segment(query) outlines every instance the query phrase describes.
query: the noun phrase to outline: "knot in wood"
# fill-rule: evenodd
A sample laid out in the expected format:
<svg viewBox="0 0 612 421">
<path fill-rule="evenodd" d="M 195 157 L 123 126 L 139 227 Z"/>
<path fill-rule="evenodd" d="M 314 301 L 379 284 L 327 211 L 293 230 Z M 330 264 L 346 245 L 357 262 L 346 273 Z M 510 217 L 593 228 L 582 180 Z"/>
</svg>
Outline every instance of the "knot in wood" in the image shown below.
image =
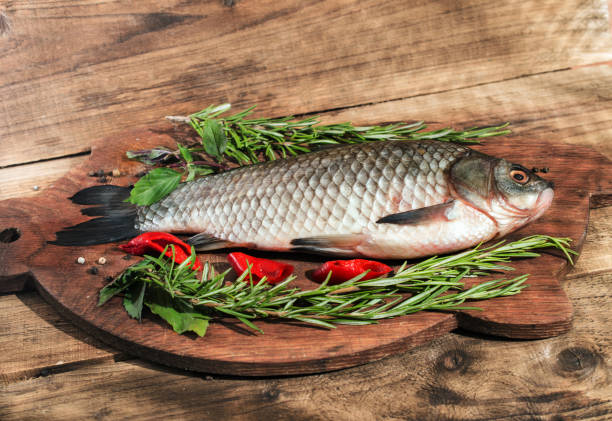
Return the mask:
<svg viewBox="0 0 612 421">
<path fill-rule="evenodd" d="M 263 394 L 263 400 L 267 402 L 274 402 L 278 400 L 280 394 L 280 390 L 276 387 L 272 387 L 263 391 L 262 396 Z"/>
<path fill-rule="evenodd" d="M 464 372 L 466 371 L 473 361 L 473 357 L 468 353 L 463 350 L 459 349 L 453 349 L 446 352 L 440 356 L 436 365 L 437 371 Z"/>
<path fill-rule="evenodd" d="M 557 355 L 557 363 L 561 374 L 565 376 L 570 376 L 583 375 L 592 372 L 600 362 L 601 356 L 586 348 L 577 346 L 564 349 Z"/>
</svg>

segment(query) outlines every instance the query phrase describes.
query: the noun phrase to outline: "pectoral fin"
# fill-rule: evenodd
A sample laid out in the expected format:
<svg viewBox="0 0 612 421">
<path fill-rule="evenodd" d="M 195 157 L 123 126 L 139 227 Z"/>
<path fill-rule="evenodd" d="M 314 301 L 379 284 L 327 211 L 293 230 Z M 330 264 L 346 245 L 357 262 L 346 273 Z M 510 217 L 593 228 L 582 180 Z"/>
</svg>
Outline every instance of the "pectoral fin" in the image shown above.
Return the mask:
<svg viewBox="0 0 612 421">
<path fill-rule="evenodd" d="M 448 213 L 454 205 L 454 200 L 452 200 L 444 203 L 404 212 L 388 215 L 378 220 L 377 223 L 386 223 L 402 225 L 411 225 L 424 224 L 437 221 L 449 221 Z"/>
<path fill-rule="evenodd" d="M 363 243 L 366 237 L 365 235 L 357 233 L 358 234 L 351 234 L 324 236 L 317 236 L 294 239 L 291 241 L 292 251 L 301 252 L 305 252 L 323 254 L 330 254 L 346 256 L 352 256 L 360 254 L 354 250 L 359 245 Z"/>
<path fill-rule="evenodd" d="M 226 240 L 220 239 L 209 234 L 205 233 L 201 233 L 190 237 L 187 241 L 187 243 L 193 246 L 198 251 L 204 251 L 215 250 L 223 248 L 231 247 L 235 244 Z"/>
</svg>

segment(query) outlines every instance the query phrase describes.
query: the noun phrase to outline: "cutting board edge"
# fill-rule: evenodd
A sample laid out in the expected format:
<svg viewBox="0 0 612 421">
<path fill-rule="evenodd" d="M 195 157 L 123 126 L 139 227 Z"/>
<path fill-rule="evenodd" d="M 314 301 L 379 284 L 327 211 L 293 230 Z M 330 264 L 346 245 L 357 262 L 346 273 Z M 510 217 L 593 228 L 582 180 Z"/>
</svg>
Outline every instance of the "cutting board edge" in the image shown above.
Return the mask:
<svg viewBox="0 0 612 421">
<path fill-rule="evenodd" d="M 53 297 L 39 282 L 34 282 L 35 289 L 47 303 L 53 307 L 61 316 L 69 320 L 79 328 L 108 345 L 130 355 L 148 360 L 170 367 L 205 373 L 236 376 L 257 377 L 286 376 L 312 374 L 338 370 L 377 361 L 426 343 L 446 333 L 453 331 L 458 327 L 456 315 L 450 313 L 428 329 L 426 335 L 410 336 L 404 337 L 397 341 L 351 354 L 341 354 L 313 360 L 284 362 L 284 363 L 239 362 L 228 360 L 207 360 L 165 351 L 153 348 L 140 343 L 133 342 L 98 327 L 73 312 Z"/>
</svg>

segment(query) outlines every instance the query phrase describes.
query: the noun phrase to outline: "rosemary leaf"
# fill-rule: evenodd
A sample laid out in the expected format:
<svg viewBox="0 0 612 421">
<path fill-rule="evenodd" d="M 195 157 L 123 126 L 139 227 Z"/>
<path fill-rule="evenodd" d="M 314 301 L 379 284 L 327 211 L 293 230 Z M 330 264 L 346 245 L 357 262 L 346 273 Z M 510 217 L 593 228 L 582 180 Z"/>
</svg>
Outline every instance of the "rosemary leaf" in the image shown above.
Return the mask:
<svg viewBox="0 0 612 421">
<path fill-rule="evenodd" d="M 470 129 L 463 131 L 447 128 L 429 131 L 423 122 L 407 123 L 403 122 L 378 126 L 355 126 L 348 122 L 328 125 L 322 125 L 316 116 L 297 120 L 292 116 L 277 118 L 249 118 L 256 106 L 231 115 L 223 115 L 231 109 L 230 103 L 210 106 L 188 117 L 172 116 L 167 118 L 174 122 L 187 122 L 201 138 L 201 145 L 177 145 L 175 152 L 159 146 L 150 150 L 127 151 L 128 158 L 137 159 L 150 165 L 159 165 L 182 169 L 187 181 L 229 168 L 231 163 L 243 165 L 289 157 L 313 151 L 323 146 L 389 140 L 416 140 L 435 139 L 439 141 L 470 143 L 478 143 L 481 139 L 509 134 L 508 123 L 498 126 Z M 179 185 L 181 173 L 161 172 L 154 168 L 152 176 L 146 176 L 137 182 L 128 201 L 143 206 L 149 205 L 163 198 Z M 217 161 L 211 163 L 211 157 Z"/>
</svg>

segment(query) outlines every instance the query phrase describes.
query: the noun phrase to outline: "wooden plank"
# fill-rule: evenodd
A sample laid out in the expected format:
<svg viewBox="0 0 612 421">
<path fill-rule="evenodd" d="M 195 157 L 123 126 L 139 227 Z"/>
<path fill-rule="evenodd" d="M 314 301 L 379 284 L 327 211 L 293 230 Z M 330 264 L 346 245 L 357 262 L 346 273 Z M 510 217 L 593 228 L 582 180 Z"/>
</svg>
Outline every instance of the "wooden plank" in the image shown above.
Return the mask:
<svg viewBox="0 0 612 421">
<path fill-rule="evenodd" d="M 462 89 L 337 111 L 324 114 L 324 122 L 352 121 L 356 124 L 368 124 L 384 121 L 404 121 L 410 118 L 439 123 L 448 126 L 466 127 L 497 124 L 510 122 L 514 134 L 524 138 L 532 138 L 535 143 L 541 140 L 551 140 L 583 146 L 591 146 L 612 160 L 612 100 L 612 67 L 603 65 L 532 76 Z M 546 162 L 542 162 L 541 166 L 546 166 Z"/>
<path fill-rule="evenodd" d="M 609 66 L 597 66 L 550 73 L 463 89 L 457 92 L 443 92 L 406 99 L 330 112 L 321 114 L 322 121 L 331 122 L 352 121 L 358 124 L 374 124 L 386 121 L 422 119 L 426 121 L 459 128 L 476 125 L 497 124 L 507 121 L 512 123 L 511 128 L 515 134 L 535 139 L 553 139 L 578 145 L 588 145 L 612 159 L 612 121 L 609 117 L 612 112 L 612 102 L 603 99 L 612 97 L 612 73 Z M 63 175 L 73 166 L 85 160 L 85 156 L 74 157 L 0 169 L 0 178 L 4 180 L 0 188 L 0 200 L 15 197 L 25 197 L 38 195 L 31 186 L 44 187 Z"/>
<path fill-rule="evenodd" d="M 87 335 L 63 318 L 41 299 L 36 293 L 31 292 L 17 295 L 0 296 L 0 347 L 3 351 L 0 355 L 0 383 L 7 383 L 38 376 L 56 367 L 66 367 L 74 364 L 119 358 L 120 354 Z"/>
<path fill-rule="evenodd" d="M 170 0 L 119 4 L 115 2 L 55 1 L 42 4 L 20 1 L 6 3 L 4 11 L 13 24 L 0 45 L 0 96 L 3 100 L 0 121 L 0 167 L 42 158 L 56 157 L 87 151 L 92 139 L 120 133 L 127 127 L 150 125 L 166 115 L 192 112 L 211 103 L 230 101 L 239 108 L 258 103 L 262 114 L 305 113 L 446 91 L 612 59 L 605 0 L 534 1 L 515 4 L 485 0 L 454 2 L 351 1 L 347 0 L 307 3 L 296 0 L 281 3 L 270 0 L 240 2 L 233 8 L 224 7 L 221 1 L 202 2 Z"/>
<path fill-rule="evenodd" d="M 612 207 L 607 207 L 591 210 L 589 224 L 587 231 L 587 239 L 575 266 L 567 276 L 568 279 L 578 278 L 587 274 L 593 274 L 612 271 Z"/>
<path fill-rule="evenodd" d="M 612 315 L 602 307 L 612 299 L 612 275 L 586 276 L 567 285 L 567 291 L 577 309 L 573 331 L 560 337 L 536 341 L 500 341 L 488 338 L 451 334 L 400 355 L 360 367 L 314 376 L 251 380 L 188 374 L 136 361 L 88 365 L 69 371 L 0 386 L 0 417 L 4 420 L 39 419 L 113 419 L 192 418 L 194 414 L 209 419 L 335 419 L 339 420 L 370 419 L 524 419 L 548 418 L 551 414 L 564 419 L 606 420 L 612 413 L 612 386 L 609 369 Z"/>
<path fill-rule="evenodd" d="M 0 200 L 4 200 L 13 197 L 34 197 L 41 194 L 44 189 L 52 185 L 53 183 L 67 172 L 69 168 L 80 164 L 87 159 L 87 155 L 78 156 L 52 160 L 29 164 L 21 165 L 0 169 L 0 179 L 5 180 L 0 186 Z"/>
</svg>

